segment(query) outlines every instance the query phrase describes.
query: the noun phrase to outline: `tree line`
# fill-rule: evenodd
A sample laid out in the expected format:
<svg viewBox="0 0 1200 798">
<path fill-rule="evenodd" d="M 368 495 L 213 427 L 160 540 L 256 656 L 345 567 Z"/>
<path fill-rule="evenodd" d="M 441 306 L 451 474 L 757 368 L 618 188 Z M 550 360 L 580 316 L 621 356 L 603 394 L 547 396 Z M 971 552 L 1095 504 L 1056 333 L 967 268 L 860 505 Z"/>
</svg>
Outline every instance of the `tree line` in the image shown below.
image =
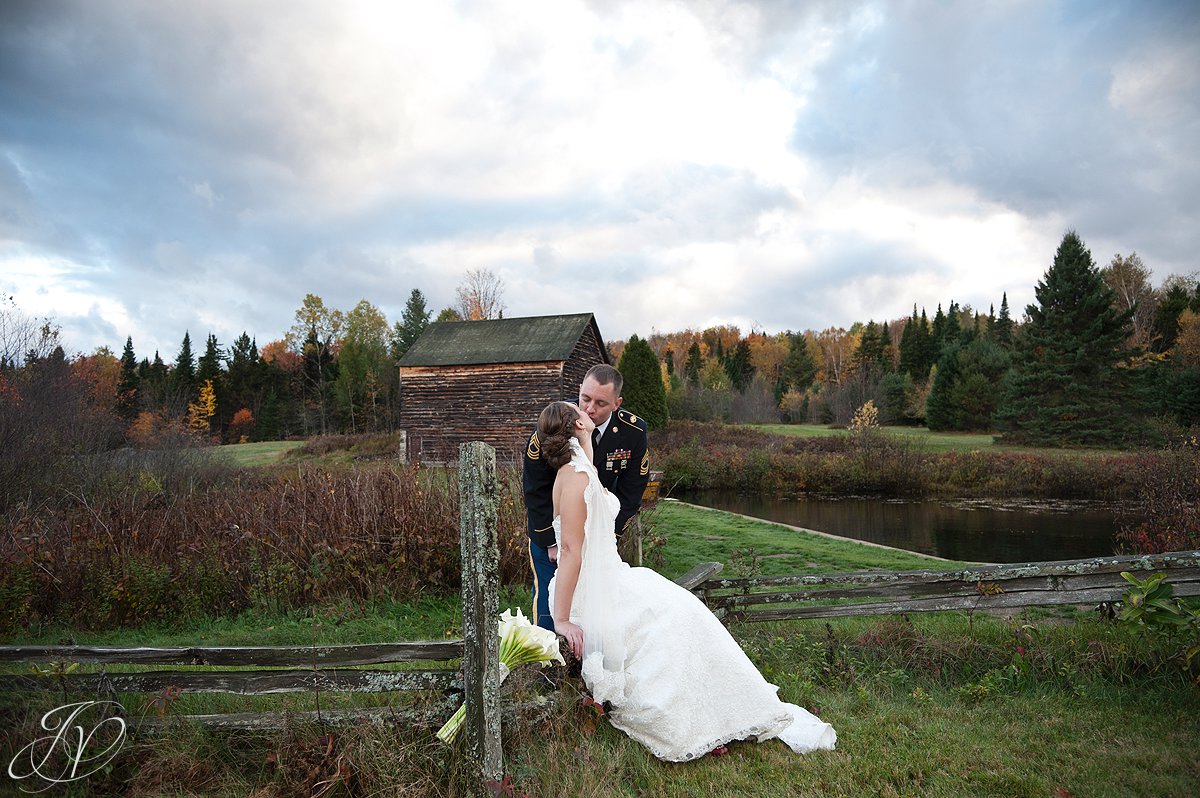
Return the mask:
<svg viewBox="0 0 1200 798">
<path fill-rule="evenodd" d="M 1101 269 L 1077 233 L 1065 234 L 1048 270 L 1035 288 L 1035 300 L 1015 319 L 1005 294 L 985 313 L 951 300 L 932 314 L 915 306 L 909 317 L 823 329 L 770 334 L 727 326 L 651 335 L 646 342 L 658 360 L 667 416 L 674 418 L 750 423 L 784 422 L 846 425 L 868 400 L 879 410 L 881 423 L 925 425 L 934 430 L 1001 431 L 1009 441 L 1049 445 L 1110 445 L 1154 441 L 1200 423 L 1200 286 L 1194 276 L 1169 276 L 1157 289 L 1150 285 L 1150 271 L 1137 255 L 1117 255 Z M 658 400 L 625 390 L 627 407 L 655 407 Z"/>
<path fill-rule="evenodd" d="M 625 405 L 659 428 L 669 417 L 704 420 L 846 424 L 869 399 L 885 424 L 924 424 L 935 430 L 1003 430 L 1009 439 L 1034 443 L 1102 445 L 1149 439 L 1153 428 L 1200 424 L 1200 287 L 1194 277 L 1171 276 L 1155 289 L 1138 255 L 1118 256 L 1099 269 L 1078 234 L 1068 232 L 1021 318 L 1014 318 L 1005 295 L 985 313 L 952 301 L 930 313 L 915 306 L 909 317 L 799 332 L 742 332 L 729 324 L 610 343 L 610 357 L 626 374 Z M 319 296 L 307 294 L 284 336 L 260 346 L 246 331 L 226 346 L 211 333 L 195 348 L 189 330 L 169 363 L 158 352 L 140 357 L 130 337 L 118 358 L 107 347 L 69 360 L 51 319 L 24 319 L 9 298 L 0 313 L 0 441 L 10 443 L 15 429 L 35 422 L 15 420 L 34 394 L 48 407 L 71 400 L 89 408 L 96 440 L 147 446 L 176 436 L 218 442 L 270 440 L 335 432 L 360 433 L 395 429 L 400 406 L 399 361 L 434 317 L 422 292 L 413 288 L 399 320 L 389 324 L 383 312 L 365 299 L 347 311 L 329 308 Z M 489 269 L 471 270 L 457 292 L 456 305 L 441 310 L 437 321 L 504 317 L 503 284 Z"/>
</svg>

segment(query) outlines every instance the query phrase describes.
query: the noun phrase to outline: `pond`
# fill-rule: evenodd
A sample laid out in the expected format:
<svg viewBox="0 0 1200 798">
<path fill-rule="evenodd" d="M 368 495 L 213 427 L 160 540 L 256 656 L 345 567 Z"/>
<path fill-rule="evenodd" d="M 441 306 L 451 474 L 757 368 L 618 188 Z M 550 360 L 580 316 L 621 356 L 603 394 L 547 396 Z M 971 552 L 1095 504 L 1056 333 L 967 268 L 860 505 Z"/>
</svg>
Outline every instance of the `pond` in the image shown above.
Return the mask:
<svg viewBox="0 0 1200 798">
<path fill-rule="evenodd" d="M 1115 508 L 1100 503 L 1006 500 L 908 501 L 873 498 L 788 498 L 742 495 L 729 491 L 701 491 L 675 495 L 683 501 L 854 539 L 863 540 L 950 559 L 998 563 L 1074 559 L 1114 554 L 1114 533 L 1119 529 Z"/>
</svg>

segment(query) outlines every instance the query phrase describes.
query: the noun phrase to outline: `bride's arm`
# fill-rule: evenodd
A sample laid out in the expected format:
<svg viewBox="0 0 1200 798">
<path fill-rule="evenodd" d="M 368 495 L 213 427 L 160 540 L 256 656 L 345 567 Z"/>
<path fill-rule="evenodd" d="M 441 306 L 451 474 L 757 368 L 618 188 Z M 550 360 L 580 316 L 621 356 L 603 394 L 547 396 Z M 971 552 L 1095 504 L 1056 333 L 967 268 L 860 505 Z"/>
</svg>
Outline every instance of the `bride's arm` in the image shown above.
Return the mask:
<svg viewBox="0 0 1200 798">
<path fill-rule="evenodd" d="M 560 543 L 555 581 L 554 605 L 551 610 L 556 632 L 566 638 L 577 658 L 582 656 L 583 642 L 583 630 L 569 620 L 572 603 L 580 572 L 586 510 L 584 491 L 588 483 L 588 476 L 567 466 L 560 472 L 558 479 L 563 481 L 559 502 L 560 528 Z"/>
</svg>

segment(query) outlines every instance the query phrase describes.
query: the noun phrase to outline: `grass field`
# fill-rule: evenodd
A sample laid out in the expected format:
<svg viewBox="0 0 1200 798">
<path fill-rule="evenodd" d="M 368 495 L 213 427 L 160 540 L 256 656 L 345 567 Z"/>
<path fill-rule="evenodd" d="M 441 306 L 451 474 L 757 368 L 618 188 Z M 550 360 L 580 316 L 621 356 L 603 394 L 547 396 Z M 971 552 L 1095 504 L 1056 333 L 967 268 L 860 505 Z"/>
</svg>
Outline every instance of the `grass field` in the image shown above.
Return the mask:
<svg viewBox="0 0 1200 798">
<path fill-rule="evenodd" d="M 1083 449 L 1015 446 L 997 443 L 994 438 L 998 433 L 933 432 L 923 427 L 905 427 L 889 426 L 879 428 L 883 433 L 900 439 L 907 440 L 920 447 L 932 451 L 956 451 L 1035 452 L 1041 454 L 1076 456 L 1109 456 L 1123 453 L 1117 450 Z M 849 434 L 848 430 L 819 425 L 757 424 L 748 426 L 773 434 L 800 437 L 841 436 Z"/>
<path fill-rule="evenodd" d="M 1200 692 L 1171 670 L 1153 670 L 1152 643 L 1082 611 L 1027 612 L 1015 619 L 947 613 L 898 618 L 736 625 L 730 630 L 785 699 L 807 706 L 836 727 L 838 750 L 797 757 L 779 743 L 734 744 L 727 755 L 687 764 L 662 764 L 603 721 L 587 716 L 571 687 L 548 695 L 547 722 L 532 727 L 520 717 L 505 716 L 505 769 L 518 796 L 680 796 L 781 798 L 785 796 L 1190 796 L 1200 793 Z M 313 784 L 324 779 L 330 795 L 465 795 L 461 758 L 432 740 L 431 730 L 351 729 L 333 732 L 298 725 L 286 731 L 226 737 L 183 728 L 164 737 L 138 740 L 122 753 L 123 765 L 79 794 L 255 796 L 314 794 Z M 207 621 L 184 628 L 144 628 L 88 635 L 61 628 L 34 628 L 20 642 L 75 642 L 113 645 L 303 645 L 442 638 L 462 633 L 458 597 L 451 595 L 406 604 L 333 602 L 318 608 Z M 676 576 L 700 560 L 722 560 L 728 569 L 770 573 L 926 567 L 939 564 L 919 556 L 832 539 L 665 501 L 647 519 L 665 575 Z M 183 696 L 179 708 L 186 713 L 286 706 L 312 710 L 316 697 L 304 694 L 253 699 L 230 696 Z M 528 603 L 524 585 L 504 589 L 500 606 Z M 5 719 L 10 744 L 22 727 Z M 340 699 L 322 693 L 321 707 L 334 706 Z"/>
<path fill-rule="evenodd" d="M 234 464 L 240 467 L 255 467 L 277 463 L 286 453 L 303 445 L 304 441 L 265 441 L 261 442 L 238 444 L 230 444 L 219 447 L 219 453 L 230 458 Z"/>
</svg>

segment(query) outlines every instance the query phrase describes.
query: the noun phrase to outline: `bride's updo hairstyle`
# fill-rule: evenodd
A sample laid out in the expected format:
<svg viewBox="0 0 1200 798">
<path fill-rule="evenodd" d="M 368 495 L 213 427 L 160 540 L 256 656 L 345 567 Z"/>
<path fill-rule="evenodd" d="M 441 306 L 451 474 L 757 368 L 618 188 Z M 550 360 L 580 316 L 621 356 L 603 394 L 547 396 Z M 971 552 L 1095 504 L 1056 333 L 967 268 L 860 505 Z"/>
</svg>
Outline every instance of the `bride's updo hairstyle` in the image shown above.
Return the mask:
<svg viewBox="0 0 1200 798">
<path fill-rule="evenodd" d="M 556 470 L 568 462 L 572 455 L 570 443 L 575 436 L 575 424 L 578 419 L 578 411 L 576 407 L 565 402 L 556 401 L 545 407 L 539 417 L 537 431 L 541 452 L 541 457 L 551 468 Z"/>
</svg>

